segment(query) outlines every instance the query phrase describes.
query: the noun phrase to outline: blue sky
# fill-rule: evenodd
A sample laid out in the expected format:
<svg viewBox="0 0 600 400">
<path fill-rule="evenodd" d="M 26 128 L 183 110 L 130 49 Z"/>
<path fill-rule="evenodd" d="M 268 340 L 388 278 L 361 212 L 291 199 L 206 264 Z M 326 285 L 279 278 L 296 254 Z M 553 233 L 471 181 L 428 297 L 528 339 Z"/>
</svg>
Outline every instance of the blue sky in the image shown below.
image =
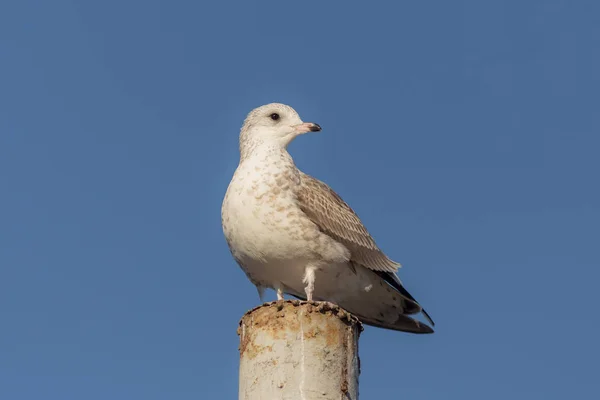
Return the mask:
<svg viewBox="0 0 600 400">
<path fill-rule="evenodd" d="M 436 320 L 436 334 L 422 337 L 367 327 L 361 339 L 361 398 L 425 399 L 595 398 L 600 391 L 598 372 L 600 325 L 598 312 L 600 197 L 598 149 L 600 145 L 600 6 L 597 1 L 534 1 L 326 2 L 74 1 L 3 1 L 0 10 L 0 399 L 237 399 L 237 322 L 244 312 L 258 304 L 257 293 L 230 256 L 220 226 L 220 204 L 238 160 L 237 135 L 247 111 L 274 100 L 292 105 L 304 120 L 320 123 L 323 133 L 302 136 L 289 147 L 299 167 L 328 183 L 355 209 L 383 249 L 404 266 L 399 275 Z"/>
</svg>

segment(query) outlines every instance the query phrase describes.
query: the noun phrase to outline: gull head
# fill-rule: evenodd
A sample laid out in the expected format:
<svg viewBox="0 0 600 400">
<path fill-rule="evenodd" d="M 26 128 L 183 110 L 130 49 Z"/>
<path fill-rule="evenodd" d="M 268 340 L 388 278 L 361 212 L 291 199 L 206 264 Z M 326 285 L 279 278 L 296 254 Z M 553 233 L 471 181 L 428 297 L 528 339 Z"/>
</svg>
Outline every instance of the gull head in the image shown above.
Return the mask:
<svg viewBox="0 0 600 400">
<path fill-rule="evenodd" d="M 242 127 L 240 135 L 240 147 L 243 153 L 244 146 L 261 143 L 279 146 L 284 148 L 295 138 L 303 133 L 320 131 L 321 127 L 318 124 L 310 122 L 303 122 L 296 111 L 291 107 L 287 105 L 279 103 L 271 103 L 257 108 L 251 111 L 247 116 Z"/>
</svg>

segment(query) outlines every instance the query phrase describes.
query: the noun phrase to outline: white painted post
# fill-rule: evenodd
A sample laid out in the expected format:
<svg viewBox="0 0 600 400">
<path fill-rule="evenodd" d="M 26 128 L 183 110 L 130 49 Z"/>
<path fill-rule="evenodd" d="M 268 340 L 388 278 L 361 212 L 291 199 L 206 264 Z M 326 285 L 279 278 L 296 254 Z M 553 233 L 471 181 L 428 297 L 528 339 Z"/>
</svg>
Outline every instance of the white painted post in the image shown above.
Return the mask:
<svg viewBox="0 0 600 400">
<path fill-rule="evenodd" d="M 239 400 L 358 400 L 358 380 L 359 372 L 358 341 L 362 326 L 356 318 L 336 305 L 329 303 L 303 302 L 296 300 L 266 303 L 246 313 L 241 320 L 238 330 L 240 341 Z"/>
</svg>

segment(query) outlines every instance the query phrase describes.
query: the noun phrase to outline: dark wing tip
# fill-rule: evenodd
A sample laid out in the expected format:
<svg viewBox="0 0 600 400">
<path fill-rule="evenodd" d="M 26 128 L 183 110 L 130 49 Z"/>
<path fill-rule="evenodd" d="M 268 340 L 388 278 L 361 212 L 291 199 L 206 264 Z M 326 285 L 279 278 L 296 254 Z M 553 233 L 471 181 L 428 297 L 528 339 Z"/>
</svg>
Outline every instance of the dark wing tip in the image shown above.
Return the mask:
<svg viewBox="0 0 600 400">
<path fill-rule="evenodd" d="M 435 326 L 435 322 L 433 320 L 424 308 L 421 308 L 421 310 L 423 314 L 428 321 L 432 326 Z"/>
<path fill-rule="evenodd" d="M 435 327 L 435 323 L 431 317 L 427 312 L 418 302 L 404 287 L 399 280 L 395 274 L 381 271 L 374 271 L 379 276 L 402 295 L 410 301 L 420 310 L 431 325 Z"/>
<path fill-rule="evenodd" d="M 375 327 L 397 331 L 419 334 L 430 334 L 434 333 L 433 328 L 424 323 L 402 314 L 401 313 L 395 323 L 391 323 L 375 319 L 366 318 L 361 316 L 355 315 L 363 324 Z M 300 300 L 306 301 L 306 297 L 292 293 L 288 293 L 292 296 Z"/>
<path fill-rule="evenodd" d="M 405 315 L 401 314 L 395 322 L 391 323 L 375 319 L 375 320 L 364 318 L 359 317 L 362 323 L 372 326 L 380 328 L 416 334 L 430 334 L 434 333 L 433 328 L 424 323 L 423 323 Z"/>
</svg>

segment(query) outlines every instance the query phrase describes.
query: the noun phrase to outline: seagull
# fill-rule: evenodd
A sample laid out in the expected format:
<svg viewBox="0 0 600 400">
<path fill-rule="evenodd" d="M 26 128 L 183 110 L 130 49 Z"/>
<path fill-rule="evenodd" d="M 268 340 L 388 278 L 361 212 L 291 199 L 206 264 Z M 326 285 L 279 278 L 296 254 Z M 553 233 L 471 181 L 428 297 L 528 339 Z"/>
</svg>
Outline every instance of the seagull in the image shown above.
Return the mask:
<svg viewBox="0 0 600 400">
<path fill-rule="evenodd" d="M 382 328 L 412 333 L 433 333 L 433 328 L 410 316 L 422 313 L 432 327 L 434 322 L 418 302 L 405 288 L 396 274 L 400 264 L 387 257 L 379 248 L 353 209 L 326 184 L 298 170 L 286 147 L 297 137 L 305 133 L 322 131 L 317 123 L 302 121 L 297 112 L 289 105 L 272 103 L 254 109 L 247 115 L 240 132 L 239 142 L 240 160 L 223 200 L 221 214 L 223 232 L 233 257 L 257 289 L 262 303 L 265 288 L 275 289 L 278 300 L 284 300 L 284 293 L 308 302 L 325 301 L 334 303 L 358 317 L 365 324 Z"/>
</svg>

